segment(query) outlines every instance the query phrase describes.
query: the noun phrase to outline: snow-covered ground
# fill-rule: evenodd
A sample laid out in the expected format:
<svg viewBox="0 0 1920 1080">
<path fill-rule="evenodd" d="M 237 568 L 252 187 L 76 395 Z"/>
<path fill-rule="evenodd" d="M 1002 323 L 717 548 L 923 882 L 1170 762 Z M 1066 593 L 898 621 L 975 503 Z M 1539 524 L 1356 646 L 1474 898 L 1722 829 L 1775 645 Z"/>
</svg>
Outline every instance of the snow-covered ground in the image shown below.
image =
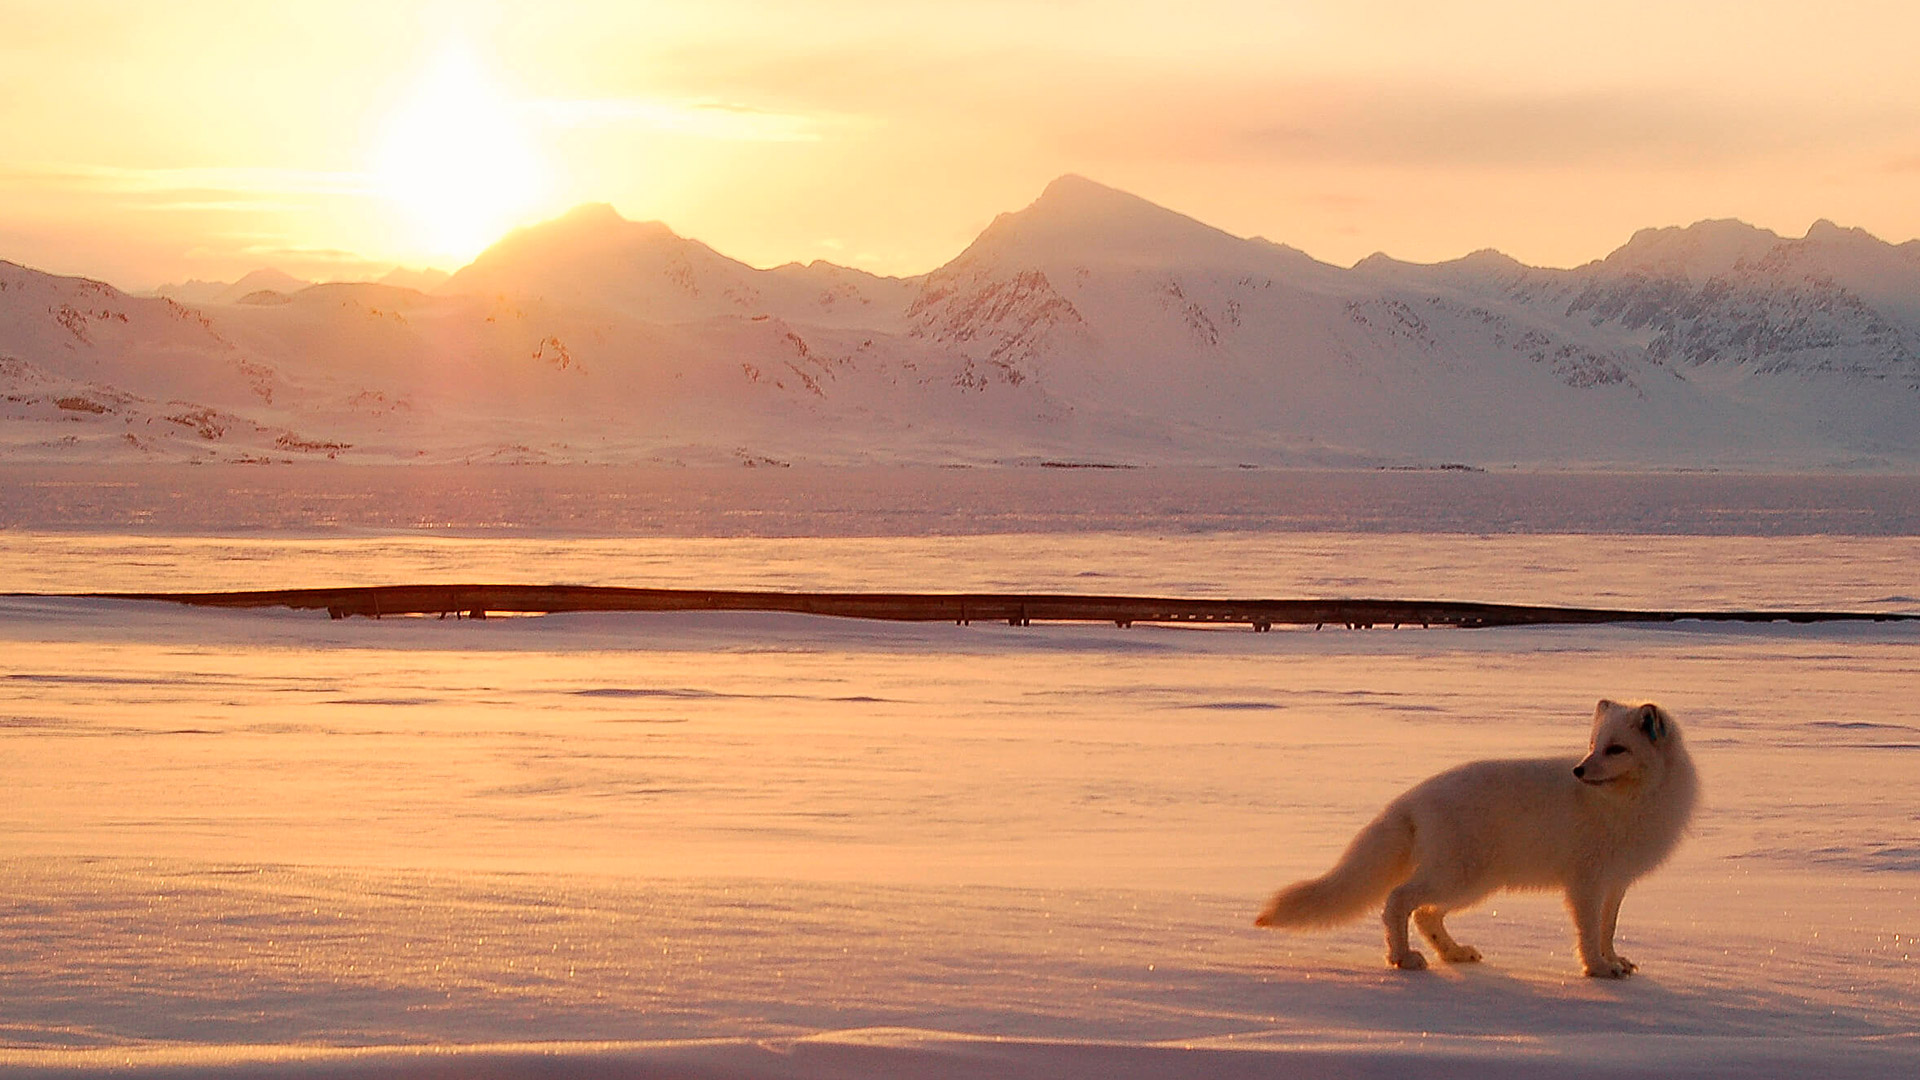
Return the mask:
<svg viewBox="0 0 1920 1080">
<path fill-rule="evenodd" d="M 122 1068 L 139 1075 L 845 1077 L 1539 1075 L 1903 1076 L 1920 1066 L 1920 794 L 1909 778 L 1920 741 L 1920 630 L 1906 624 L 1330 632 L 916 625 L 719 614 L 338 622 L 286 612 L 214 613 L 103 600 L 0 599 L 0 1074 L 71 1076 Z M 1915 537 L 1093 531 L 950 536 L 564 538 L 515 536 L 167 535 L 53 530 L 0 532 L 0 592 L 456 577 L 520 580 L 1291 594 L 1453 595 L 1465 598 L 1915 609 Z M 1708 790 L 1696 829 L 1672 862 L 1628 894 L 1621 943 L 1642 972 L 1619 984 L 1579 976 L 1566 919 L 1551 896 L 1503 897 L 1455 920 L 1488 962 L 1415 975 L 1386 970 L 1372 920 L 1314 936 L 1255 931 L 1250 916 L 1272 887 L 1320 871 L 1385 799 L 1435 769 L 1480 756 L 1578 752 L 1600 695 L 1661 700 L 1685 724 Z"/>
</svg>

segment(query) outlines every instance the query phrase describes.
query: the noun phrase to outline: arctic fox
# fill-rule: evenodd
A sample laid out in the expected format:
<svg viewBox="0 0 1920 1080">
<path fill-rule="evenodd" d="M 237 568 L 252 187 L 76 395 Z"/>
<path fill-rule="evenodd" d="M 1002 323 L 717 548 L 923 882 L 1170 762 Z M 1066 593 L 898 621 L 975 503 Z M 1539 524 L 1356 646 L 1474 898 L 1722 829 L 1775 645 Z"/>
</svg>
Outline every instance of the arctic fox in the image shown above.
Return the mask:
<svg viewBox="0 0 1920 1080">
<path fill-rule="evenodd" d="M 1663 862 L 1677 845 L 1697 800 L 1697 777 L 1677 724 L 1654 703 L 1630 706 L 1602 699 L 1595 710 L 1589 753 L 1584 757 L 1479 761 L 1441 772 L 1398 797 L 1355 837 L 1337 865 L 1322 877 L 1293 884 L 1276 893 L 1254 921 L 1258 926 L 1316 928 L 1345 922 L 1384 900 L 1387 962 L 1407 971 L 1426 967 L 1426 957 L 1408 944 L 1408 916 L 1445 961 L 1456 963 L 1479 961 L 1482 953 L 1453 939 L 1443 924 L 1444 916 L 1502 889 L 1562 889 L 1577 932 L 1579 957 L 1588 976 L 1619 978 L 1636 968 L 1613 950 L 1618 910 L 1628 885 Z"/>
</svg>

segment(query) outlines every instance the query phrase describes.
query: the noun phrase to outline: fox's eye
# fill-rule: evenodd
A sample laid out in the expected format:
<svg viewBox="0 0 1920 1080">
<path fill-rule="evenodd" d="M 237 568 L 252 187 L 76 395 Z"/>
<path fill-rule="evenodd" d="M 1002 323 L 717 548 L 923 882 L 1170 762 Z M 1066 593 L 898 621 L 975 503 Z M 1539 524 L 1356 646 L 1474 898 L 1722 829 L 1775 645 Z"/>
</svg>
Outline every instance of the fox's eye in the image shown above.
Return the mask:
<svg viewBox="0 0 1920 1080">
<path fill-rule="evenodd" d="M 1604 751 L 1605 756 L 1612 756 L 1628 752 L 1625 747 L 1619 744 L 1615 744 L 1607 747 Z"/>
</svg>

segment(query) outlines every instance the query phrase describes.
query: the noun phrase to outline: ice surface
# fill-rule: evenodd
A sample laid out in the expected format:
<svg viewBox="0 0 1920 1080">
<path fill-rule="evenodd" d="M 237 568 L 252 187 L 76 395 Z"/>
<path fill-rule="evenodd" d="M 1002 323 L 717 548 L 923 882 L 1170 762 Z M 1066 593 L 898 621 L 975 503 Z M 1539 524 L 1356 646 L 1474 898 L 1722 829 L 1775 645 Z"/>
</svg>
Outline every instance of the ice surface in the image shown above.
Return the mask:
<svg viewBox="0 0 1920 1080">
<path fill-rule="evenodd" d="M 0 1069 L 68 1071 L 128 1060 L 150 1071 L 413 1076 L 449 1066 L 439 1047 L 482 1076 L 643 1066 L 665 1075 L 1203 1075 L 1288 1068 L 1310 1075 L 1391 1075 L 1410 1066 L 1509 1076 L 1546 1063 L 1603 1076 L 1695 1067 L 1710 1075 L 1815 1061 L 1835 1075 L 1883 1075 L 1916 1062 L 1914 790 L 1904 779 L 1920 738 L 1910 694 L 1920 632 L 1896 627 L 1299 632 L 872 625 L 797 617 L 700 615 L 336 623 L 285 613 L 220 614 L 101 602 L 9 600 L 0 621 L 4 883 Z M 1661 699 L 1685 721 L 1708 782 L 1708 808 L 1674 862 L 1629 894 L 1621 941 L 1644 971 L 1623 985 L 1579 977 L 1564 917 L 1549 897 L 1503 897 L 1455 921 L 1490 957 L 1485 967 L 1412 977 L 1384 969 L 1371 921 L 1312 937 L 1254 931 L 1250 914 L 1272 886 L 1320 871 L 1379 803 L 1431 770 L 1481 755 L 1573 752 L 1597 694 Z M 343 1059 L 333 1047 L 393 1047 Z"/>
<path fill-rule="evenodd" d="M 91 467 L 0 465 L 0 529 L 209 535 L 405 533 L 470 536 L 595 537 L 893 537 L 1094 532 L 1143 535 L 1266 533 L 1920 536 L 1920 476 L 1621 474 L 1366 470 L 1011 468 L 726 468 L 514 466 L 135 466 Z"/>
<path fill-rule="evenodd" d="M 345 1077 L 631 1075 L 686 1077 L 1530 1076 L 1904 1076 L 1920 1065 L 1920 853 L 1915 844 L 1920 628 L 1897 624 L 1310 631 L 865 623 L 798 616 L 699 614 L 369 620 L 14 596 L 0 609 L 0 1075 Z M 766 586 L 1019 587 L 1189 593 L 1424 593 L 1495 599 L 1913 608 L 1920 541 L 1909 535 L 1467 534 L 1430 528 L 1458 510 L 1443 496 L 1402 520 L 1430 531 L 1113 530 L 1116 503 L 1046 499 L 1008 496 L 1054 528 L 1006 534 L 814 537 L 300 533 L 239 519 L 226 536 L 56 528 L 0 531 L 0 591 L 450 578 Z M 1250 917 L 1272 887 L 1322 870 L 1385 799 L 1441 767 L 1482 756 L 1578 752 L 1594 698 L 1658 699 L 1685 724 L 1706 784 L 1706 807 L 1673 861 L 1628 893 L 1620 942 L 1642 972 L 1619 984 L 1579 976 L 1566 917 L 1551 896 L 1503 896 L 1453 920 L 1488 962 L 1414 975 L 1387 970 L 1373 920 L 1310 936 L 1255 930 Z M 1816 518 L 1844 500 L 1788 484 L 1785 495 L 1644 506 L 1641 521 L 1712 520 L 1714 506 L 1791 505 Z M 1216 522 L 1242 504 L 1194 489 L 1188 508 Z M 918 505 L 920 525 L 969 508 L 951 491 Z M 269 519 L 301 495 L 281 489 L 247 502 Z M 1122 508 L 1162 497 L 1127 488 Z"/>
</svg>

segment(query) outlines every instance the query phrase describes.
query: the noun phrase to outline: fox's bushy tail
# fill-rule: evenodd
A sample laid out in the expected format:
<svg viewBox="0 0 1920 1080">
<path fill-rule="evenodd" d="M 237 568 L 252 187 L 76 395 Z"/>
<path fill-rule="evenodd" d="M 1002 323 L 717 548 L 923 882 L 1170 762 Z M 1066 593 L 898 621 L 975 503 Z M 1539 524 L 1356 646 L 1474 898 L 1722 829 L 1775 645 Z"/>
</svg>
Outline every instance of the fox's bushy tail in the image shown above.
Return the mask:
<svg viewBox="0 0 1920 1080">
<path fill-rule="evenodd" d="M 1345 922 L 1382 903 L 1387 893 L 1410 875 L 1412 859 L 1412 823 L 1403 815 L 1390 810 L 1365 827 L 1350 844 L 1338 863 L 1322 877 L 1293 883 L 1277 892 L 1256 917 L 1255 924 L 1262 927 L 1323 928 Z"/>
</svg>

